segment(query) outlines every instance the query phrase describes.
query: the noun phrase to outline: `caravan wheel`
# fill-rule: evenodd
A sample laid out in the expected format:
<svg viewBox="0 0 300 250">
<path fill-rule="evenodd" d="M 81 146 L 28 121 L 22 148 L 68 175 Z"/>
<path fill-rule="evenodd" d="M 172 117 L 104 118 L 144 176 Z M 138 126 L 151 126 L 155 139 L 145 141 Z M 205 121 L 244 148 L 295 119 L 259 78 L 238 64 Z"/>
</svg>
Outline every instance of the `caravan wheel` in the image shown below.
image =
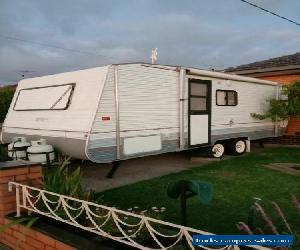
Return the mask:
<svg viewBox="0 0 300 250">
<path fill-rule="evenodd" d="M 212 151 L 212 156 L 216 158 L 220 158 L 224 155 L 225 151 L 225 148 L 223 144 L 221 143 L 216 143 L 212 148 L 211 153 Z"/>
<path fill-rule="evenodd" d="M 234 140 L 231 142 L 230 149 L 232 154 L 235 155 L 241 155 L 245 153 L 247 148 L 246 141 L 242 139 L 236 139 L 238 140 Z"/>
</svg>

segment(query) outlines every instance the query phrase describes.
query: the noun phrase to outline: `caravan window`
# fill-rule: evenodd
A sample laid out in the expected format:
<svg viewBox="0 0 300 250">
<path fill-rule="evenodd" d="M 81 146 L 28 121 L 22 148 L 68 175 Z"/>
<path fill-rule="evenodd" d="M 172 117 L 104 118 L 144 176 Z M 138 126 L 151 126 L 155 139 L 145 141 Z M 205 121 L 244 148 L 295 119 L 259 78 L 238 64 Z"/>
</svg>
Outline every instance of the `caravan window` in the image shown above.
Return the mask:
<svg viewBox="0 0 300 250">
<path fill-rule="evenodd" d="M 236 106 L 238 103 L 238 96 L 236 91 L 230 90 L 217 90 L 216 93 L 216 105 L 221 106 Z"/>
<path fill-rule="evenodd" d="M 75 84 L 65 84 L 63 85 L 55 85 L 51 86 L 22 89 L 19 91 L 14 106 L 14 110 L 18 111 L 41 110 L 63 110 L 67 109 L 70 103 L 72 95 L 74 90 Z"/>
<path fill-rule="evenodd" d="M 190 82 L 190 104 L 189 102 L 190 107 L 190 111 L 193 113 L 205 112 L 208 110 L 207 101 L 208 90 L 208 86 L 206 83 L 196 82 Z"/>
</svg>

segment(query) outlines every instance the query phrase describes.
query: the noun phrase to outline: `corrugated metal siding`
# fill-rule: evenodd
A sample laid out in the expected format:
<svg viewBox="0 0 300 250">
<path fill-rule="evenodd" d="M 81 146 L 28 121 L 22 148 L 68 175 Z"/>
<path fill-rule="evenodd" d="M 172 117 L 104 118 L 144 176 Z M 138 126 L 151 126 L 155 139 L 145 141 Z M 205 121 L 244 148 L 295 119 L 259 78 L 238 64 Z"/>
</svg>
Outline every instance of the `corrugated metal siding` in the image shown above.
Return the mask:
<svg viewBox="0 0 300 250">
<path fill-rule="evenodd" d="M 211 126 L 212 144 L 217 140 L 232 138 L 241 136 L 248 137 L 248 136 L 252 139 L 257 139 L 270 136 L 274 136 L 274 124 L 269 120 L 265 120 L 261 121 L 251 117 L 250 113 L 263 113 L 267 110 L 268 104 L 266 100 L 276 97 L 276 90 L 277 86 L 273 85 L 265 85 L 248 82 L 242 82 L 230 80 L 216 79 L 208 77 L 195 76 L 192 78 L 208 80 L 212 80 L 212 105 Z M 231 90 L 235 90 L 238 94 L 238 106 L 216 106 L 216 89 Z M 188 87 L 188 79 L 186 79 L 185 86 L 185 118 L 185 132 L 187 137 L 188 131 L 188 103 L 187 99 Z"/>
<path fill-rule="evenodd" d="M 98 107 L 97 113 L 91 130 L 92 134 L 97 133 L 106 133 L 116 131 L 116 119 L 115 100 L 114 79 L 114 68 L 113 66 L 109 68 L 107 77 L 102 94 Z M 103 116 L 111 118 L 108 120 L 103 121 L 102 118 Z M 111 136 L 115 137 L 115 133 L 111 135 Z"/>
<path fill-rule="evenodd" d="M 179 73 L 175 71 L 141 66 L 139 65 L 124 65 L 119 67 L 119 85 L 120 107 L 120 127 L 121 131 L 126 131 L 130 130 L 141 131 L 148 129 L 178 128 L 178 109 L 179 105 L 178 100 L 178 79 Z M 141 134 L 139 131 L 137 134 Z"/>
<path fill-rule="evenodd" d="M 264 85 L 244 82 L 221 80 L 215 79 L 217 80 L 213 80 L 212 95 L 212 144 L 217 139 L 223 139 L 239 137 L 248 137 L 253 140 L 268 137 L 275 135 L 274 124 L 269 120 L 265 120 L 261 121 L 251 117 L 251 113 L 263 113 L 268 109 L 268 104 L 266 100 L 276 97 L 276 90 L 277 86 L 271 85 Z M 216 89 L 234 90 L 238 92 L 238 106 L 216 106 Z"/>
<path fill-rule="evenodd" d="M 270 137 L 274 137 L 274 129 L 271 128 L 269 129 L 265 127 L 261 130 L 254 129 L 253 127 L 252 132 L 250 128 L 246 130 L 241 130 L 240 133 L 238 128 L 228 131 L 224 130 L 223 133 L 217 134 L 213 134 L 211 138 L 211 140 L 212 144 L 219 140 L 224 140 L 233 138 L 246 137 L 252 140 L 260 139 Z"/>
<path fill-rule="evenodd" d="M 175 71 L 156 68 L 149 66 L 145 67 L 141 65 L 132 64 L 118 66 L 119 84 L 120 127 L 121 143 L 121 159 L 126 159 L 148 155 L 175 151 L 179 150 L 179 116 L 178 112 L 179 106 L 179 86 L 178 82 L 179 78 L 179 72 Z M 212 142 L 218 139 L 224 139 L 242 136 L 248 136 L 253 139 L 259 137 L 269 136 L 273 134 L 274 126 L 270 121 L 258 121 L 249 115 L 254 112 L 259 113 L 264 112 L 267 106 L 266 100 L 270 97 L 274 97 L 276 93 L 276 86 L 224 80 L 207 77 L 195 76 L 195 78 L 212 80 Z M 115 136 L 116 126 L 115 122 L 114 77 L 113 66 L 109 70 L 108 76 L 93 127 L 88 146 L 89 157 L 96 162 L 110 162 L 116 160 L 116 140 Z M 160 135 L 162 139 L 162 149 L 158 152 L 137 153 L 129 156 L 123 154 L 123 144 L 124 138 L 140 136 L 146 136 L 148 135 Z M 236 90 L 238 93 L 238 105 L 233 107 L 216 106 L 215 95 L 217 89 Z M 184 90 L 184 135 L 186 144 L 185 148 L 188 148 L 188 79 L 186 79 Z M 102 116 L 109 116 L 111 121 L 102 121 Z M 230 126 L 230 120 L 235 121 Z"/>
<path fill-rule="evenodd" d="M 258 122 L 260 126 L 265 125 L 270 126 L 270 121 L 261 121 L 251 117 L 250 113 L 263 113 L 267 110 L 268 104 L 265 100 L 276 97 L 276 86 L 270 85 L 265 85 L 242 82 L 235 81 L 217 80 L 213 80 L 212 93 L 212 129 L 224 128 L 229 126 L 232 119 L 233 123 L 230 127 L 234 128 L 237 127 L 243 127 L 243 124 L 248 124 L 248 126 L 256 126 Z M 216 106 L 216 91 L 217 89 L 231 90 L 235 90 L 238 94 L 238 106 Z"/>
<path fill-rule="evenodd" d="M 110 162 L 116 159 L 116 120 L 115 101 L 114 78 L 114 67 L 112 66 L 108 69 L 108 73 L 102 94 L 98 106 L 97 112 L 92 127 L 91 132 L 87 146 L 87 154 L 89 158 L 93 161 L 98 162 Z M 109 117 L 109 120 L 102 121 L 102 117 Z"/>
<path fill-rule="evenodd" d="M 179 105 L 178 100 L 178 79 L 179 73 L 175 71 L 155 68 L 135 64 L 133 65 L 122 65 L 118 66 L 118 75 L 120 118 L 121 154 L 121 159 L 125 159 L 147 155 L 173 151 L 177 150 L 178 146 L 178 134 L 179 130 L 178 125 L 178 109 Z M 88 147 L 88 153 L 91 159 L 97 162 L 110 162 L 116 160 L 116 140 L 115 138 L 116 124 L 114 92 L 114 71 L 112 66 L 108 71 L 108 76 L 99 105 L 97 115 L 92 130 Z M 158 152 L 152 152 L 137 154 L 129 156 L 123 155 L 123 138 L 139 136 L 154 135 L 156 134 L 161 135 L 162 141 L 162 149 Z M 109 116 L 111 121 L 102 121 L 102 116 Z"/>
<path fill-rule="evenodd" d="M 118 70 L 119 74 L 119 95 L 120 117 L 120 132 L 135 131 L 140 131 L 152 129 L 173 128 L 178 128 L 178 78 L 178 72 L 148 67 L 144 67 L 139 65 L 121 65 Z M 115 109 L 114 76 L 113 66 L 108 71 L 108 76 L 99 105 L 97 115 L 92 129 L 92 133 L 104 133 L 111 132 L 116 130 L 115 119 Z M 102 116 L 109 116 L 111 121 L 102 121 Z"/>
</svg>

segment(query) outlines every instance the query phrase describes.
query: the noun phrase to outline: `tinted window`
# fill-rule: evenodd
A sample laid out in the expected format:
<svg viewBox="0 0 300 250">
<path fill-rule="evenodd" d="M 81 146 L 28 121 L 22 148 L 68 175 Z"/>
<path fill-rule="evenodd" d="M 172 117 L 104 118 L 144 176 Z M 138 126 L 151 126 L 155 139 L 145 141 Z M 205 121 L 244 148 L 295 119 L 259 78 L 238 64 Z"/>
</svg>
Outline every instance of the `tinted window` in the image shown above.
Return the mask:
<svg viewBox="0 0 300 250">
<path fill-rule="evenodd" d="M 236 91 L 230 90 L 217 90 L 216 95 L 216 105 L 221 106 L 236 106 L 238 103 L 238 96 Z"/>
</svg>

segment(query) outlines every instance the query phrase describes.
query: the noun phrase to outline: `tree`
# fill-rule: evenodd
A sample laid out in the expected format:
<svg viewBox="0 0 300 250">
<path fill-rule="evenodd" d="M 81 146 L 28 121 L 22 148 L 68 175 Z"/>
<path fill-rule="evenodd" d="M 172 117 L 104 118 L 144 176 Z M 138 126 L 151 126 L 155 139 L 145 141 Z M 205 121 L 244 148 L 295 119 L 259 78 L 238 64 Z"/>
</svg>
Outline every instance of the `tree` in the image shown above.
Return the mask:
<svg viewBox="0 0 300 250">
<path fill-rule="evenodd" d="M 282 95 L 288 96 L 286 100 L 278 100 L 273 98 L 269 100 L 267 100 L 269 103 L 269 108 L 265 114 L 261 114 L 251 113 L 252 118 L 253 117 L 261 120 L 266 119 L 272 119 L 272 121 L 280 121 L 287 120 L 292 117 L 300 117 L 300 81 L 295 81 L 294 83 L 289 85 L 283 86 L 282 91 Z"/>
<path fill-rule="evenodd" d="M 15 90 L 13 87 L 9 86 L 10 87 L 1 87 L 0 90 L 0 123 L 4 121 L 14 94 Z"/>
</svg>

